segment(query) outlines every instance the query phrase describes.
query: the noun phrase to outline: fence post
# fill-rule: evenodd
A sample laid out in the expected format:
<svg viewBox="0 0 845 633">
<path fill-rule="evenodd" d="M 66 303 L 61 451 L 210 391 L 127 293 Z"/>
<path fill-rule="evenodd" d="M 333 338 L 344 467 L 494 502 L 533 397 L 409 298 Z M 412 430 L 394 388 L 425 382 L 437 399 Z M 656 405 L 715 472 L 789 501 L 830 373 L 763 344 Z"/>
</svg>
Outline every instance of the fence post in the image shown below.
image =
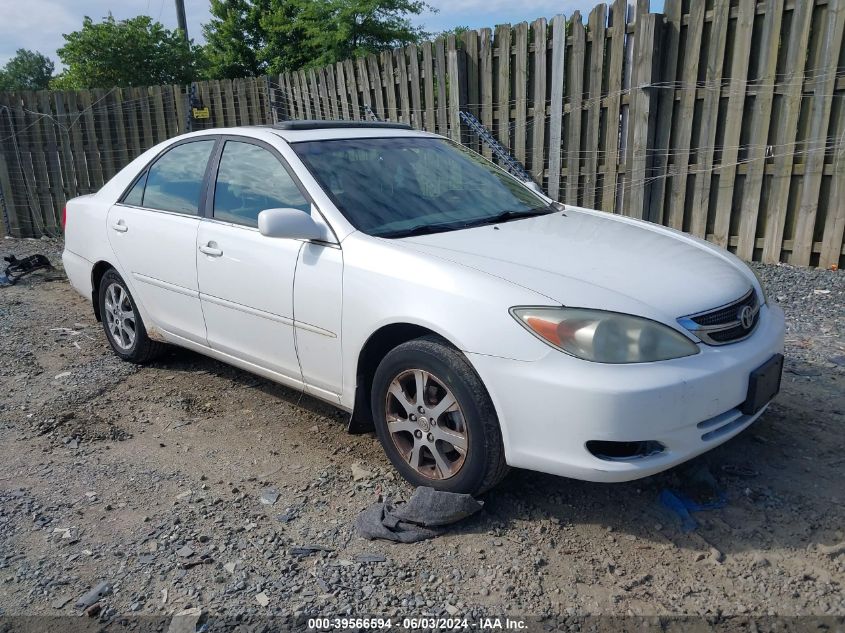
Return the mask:
<svg viewBox="0 0 845 633">
<path fill-rule="evenodd" d="M 2 211 L 2 220 L 3 236 L 12 236 L 12 229 L 10 219 L 11 214 L 15 212 L 11 202 L 11 190 L 6 162 L 4 155 L 0 151 L 0 211 Z"/>
<path fill-rule="evenodd" d="M 647 193 L 650 189 L 648 182 L 649 168 L 652 161 L 648 148 L 652 146 L 655 135 L 656 109 L 656 101 L 652 84 L 656 62 L 659 58 L 657 34 L 663 25 L 663 16 L 656 14 L 642 14 L 637 16 L 635 29 L 631 89 L 631 103 L 629 114 L 627 153 L 627 171 L 625 180 L 624 203 L 625 215 L 637 218 L 651 219 L 647 210 L 649 198 Z"/>
<path fill-rule="evenodd" d="M 447 39 L 447 69 L 448 83 L 449 121 L 448 127 L 450 137 L 458 143 L 461 139 L 461 124 L 459 113 L 467 101 L 467 73 L 465 53 L 463 42 L 458 40 L 454 35 L 449 35 Z"/>
</svg>

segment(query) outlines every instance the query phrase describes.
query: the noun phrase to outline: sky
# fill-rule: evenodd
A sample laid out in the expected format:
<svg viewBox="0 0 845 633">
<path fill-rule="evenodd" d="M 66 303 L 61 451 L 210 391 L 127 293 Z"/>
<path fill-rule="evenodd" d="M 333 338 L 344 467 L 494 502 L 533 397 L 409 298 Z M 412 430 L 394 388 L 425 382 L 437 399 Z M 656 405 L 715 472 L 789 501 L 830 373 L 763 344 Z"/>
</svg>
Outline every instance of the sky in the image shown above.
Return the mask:
<svg viewBox="0 0 845 633">
<path fill-rule="evenodd" d="M 150 15 L 169 28 L 176 28 L 175 0 L 0 0 L 0 65 L 5 64 L 19 48 L 37 50 L 54 60 L 59 68 L 56 50 L 63 45 L 62 34 L 80 29 L 84 16 L 91 16 L 96 22 L 110 12 L 119 20 L 142 14 Z M 530 21 L 539 17 L 550 17 L 558 13 L 569 15 L 576 9 L 586 16 L 599 0 L 429 0 L 429 4 L 439 10 L 435 13 L 428 12 L 413 19 L 414 23 L 433 33 L 457 26 L 468 26 L 472 28 L 491 27 L 497 24 Z M 202 41 L 201 25 L 209 20 L 208 0 L 185 0 L 189 36 L 196 41 Z M 659 11 L 663 4 L 662 0 L 652 0 L 651 11 Z"/>
</svg>

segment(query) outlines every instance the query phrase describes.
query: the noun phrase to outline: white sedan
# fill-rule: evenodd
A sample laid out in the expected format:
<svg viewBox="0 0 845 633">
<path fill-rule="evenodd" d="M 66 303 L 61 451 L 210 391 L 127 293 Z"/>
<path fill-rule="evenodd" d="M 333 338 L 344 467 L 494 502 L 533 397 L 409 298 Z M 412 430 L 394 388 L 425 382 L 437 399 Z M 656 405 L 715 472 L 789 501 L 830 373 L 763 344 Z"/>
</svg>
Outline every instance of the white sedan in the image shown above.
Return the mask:
<svg viewBox="0 0 845 633">
<path fill-rule="evenodd" d="M 350 431 L 375 429 L 392 464 L 409 482 L 449 491 L 479 493 L 496 484 L 511 466 L 593 481 L 626 481 L 659 472 L 719 445 L 756 421 L 780 387 L 785 320 L 747 266 L 723 249 L 659 225 L 554 202 L 476 154 L 444 138 L 396 124 L 297 121 L 274 126 L 205 130 L 165 141 L 134 160 L 97 193 L 68 201 L 63 262 L 72 285 L 90 300 L 114 352 L 126 361 L 149 362 L 168 344 L 183 346 L 310 394 L 351 412 Z"/>
</svg>

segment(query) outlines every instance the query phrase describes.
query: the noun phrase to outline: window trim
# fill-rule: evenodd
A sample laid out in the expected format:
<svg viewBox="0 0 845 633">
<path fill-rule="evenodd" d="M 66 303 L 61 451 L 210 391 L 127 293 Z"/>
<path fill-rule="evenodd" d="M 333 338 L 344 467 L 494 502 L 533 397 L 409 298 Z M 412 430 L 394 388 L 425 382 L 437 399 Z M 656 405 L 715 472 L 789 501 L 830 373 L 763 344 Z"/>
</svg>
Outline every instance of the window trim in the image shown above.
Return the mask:
<svg viewBox="0 0 845 633">
<path fill-rule="evenodd" d="M 216 134 L 209 134 L 181 139 L 170 144 L 155 155 L 124 190 L 115 204 L 132 208 L 142 209 L 146 211 L 176 215 L 183 217 L 202 219 L 206 203 L 207 185 L 210 174 L 210 168 L 221 144 L 221 136 Z M 165 155 L 177 147 L 191 142 L 213 141 L 214 145 L 208 157 L 200 187 L 200 198 L 196 214 L 189 214 L 144 206 L 146 194 L 146 182 L 150 169 Z M 129 204 L 124 201 L 142 177 L 145 181 L 141 206 Z"/>
</svg>

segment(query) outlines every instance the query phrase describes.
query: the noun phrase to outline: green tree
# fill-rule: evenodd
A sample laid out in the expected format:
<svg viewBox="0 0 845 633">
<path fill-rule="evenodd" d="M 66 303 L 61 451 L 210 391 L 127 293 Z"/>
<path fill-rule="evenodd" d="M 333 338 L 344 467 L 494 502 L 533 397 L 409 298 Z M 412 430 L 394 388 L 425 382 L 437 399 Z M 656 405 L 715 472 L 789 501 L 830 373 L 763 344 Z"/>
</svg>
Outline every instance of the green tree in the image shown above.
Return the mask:
<svg viewBox="0 0 845 633">
<path fill-rule="evenodd" d="M 196 78 L 199 71 L 200 49 L 185 40 L 181 31 L 168 29 L 147 15 L 116 21 L 111 14 L 98 23 L 86 16 L 81 30 L 64 35 L 65 45 L 56 52 L 67 69 L 51 84 L 56 88 L 69 89 L 104 88 L 133 85 L 138 86 L 188 82 Z"/>
<path fill-rule="evenodd" d="M 331 63 L 348 58 L 381 51 L 418 41 L 428 34 L 421 28 L 413 26 L 407 16 L 420 14 L 429 7 L 424 1 L 417 0 L 296 0 L 300 7 L 296 24 L 304 34 L 309 56 L 308 65 L 317 66 Z"/>
<path fill-rule="evenodd" d="M 210 78 L 235 78 L 264 74 L 267 65 L 260 58 L 261 51 L 266 47 L 265 33 L 261 26 L 261 18 L 269 12 L 270 0 L 211 0 L 210 7 L 211 20 L 202 27 L 206 42 L 204 53 L 207 65 L 206 72 Z"/>
<path fill-rule="evenodd" d="M 321 65 L 418 41 L 427 35 L 421 28 L 413 26 L 408 18 L 432 7 L 422 0 L 211 0 L 212 21 L 203 26 L 210 76 L 234 77 L 249 74 L 276 73 L 297 68 Z"/>
<path fill-rule="evenodd" d="M 4 67 L 0 68 L 0 90 L 39 90 L 47 88 L 54 72 L 54 62 L 39 52 L 25 49 L 18 49 L 14 57 L 10 59 Z"/>
</svg>

